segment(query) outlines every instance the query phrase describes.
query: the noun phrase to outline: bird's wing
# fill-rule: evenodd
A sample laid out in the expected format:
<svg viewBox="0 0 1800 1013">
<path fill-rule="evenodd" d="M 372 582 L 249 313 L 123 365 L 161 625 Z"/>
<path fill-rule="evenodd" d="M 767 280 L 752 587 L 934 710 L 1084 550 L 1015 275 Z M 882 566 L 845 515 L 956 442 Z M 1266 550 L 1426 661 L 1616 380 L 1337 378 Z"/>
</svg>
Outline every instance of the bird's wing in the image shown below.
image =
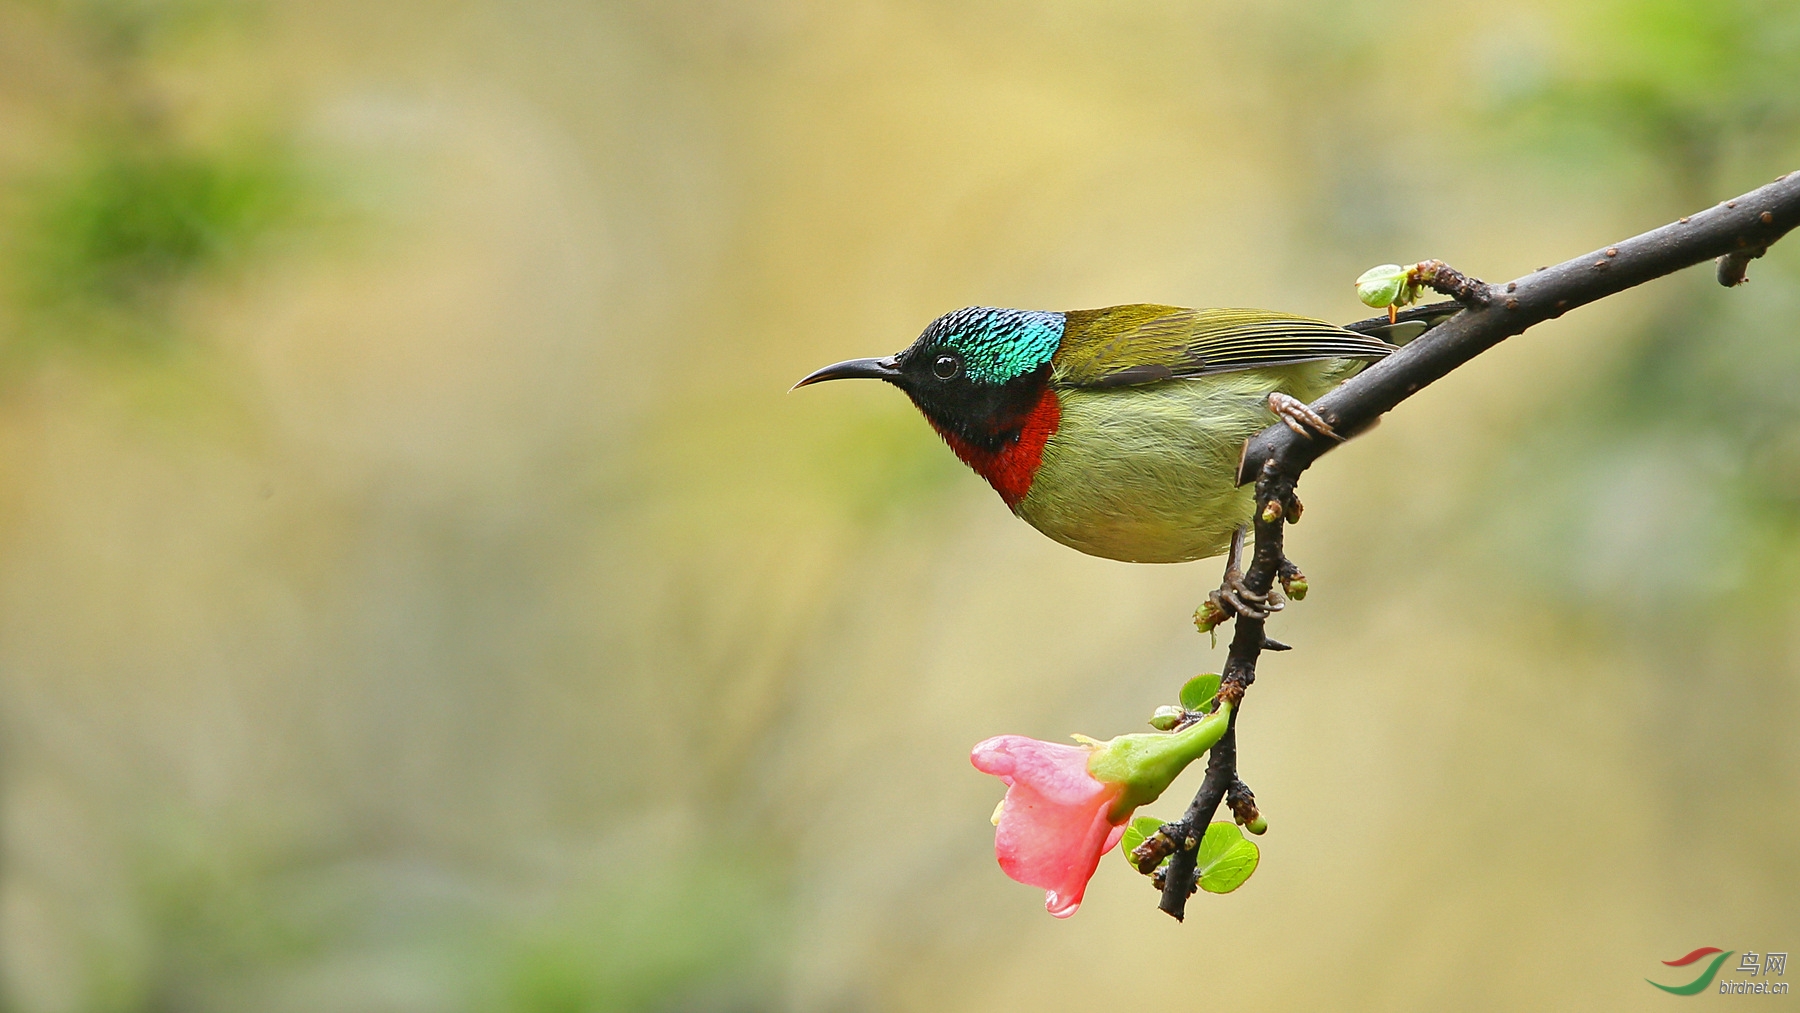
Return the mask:
<svg viewBox="0 0 1800 1013">
<path fill-rule="evenodd" d="M 1067 312 L 1063 340 L 1052 362 L 1053 380 L 1065 386 L 1120 386 L 1324 359 L 1380 359 L 1396 347 L 1373 336 L 1353 332 L 1322 321 L 1255 309 L 1196 309 L 1144 304 Z"/>
</svg>

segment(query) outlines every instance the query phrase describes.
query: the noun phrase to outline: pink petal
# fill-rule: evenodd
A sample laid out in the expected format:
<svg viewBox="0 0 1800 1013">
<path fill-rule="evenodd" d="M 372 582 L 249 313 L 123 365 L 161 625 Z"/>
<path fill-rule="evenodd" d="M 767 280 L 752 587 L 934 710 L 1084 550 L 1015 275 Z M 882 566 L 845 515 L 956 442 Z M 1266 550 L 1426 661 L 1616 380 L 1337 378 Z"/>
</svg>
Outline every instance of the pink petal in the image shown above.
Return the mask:
<svg viewBox="0 0 1800 1013">
<path fill-rule="evenodd" d="M 1076 911 L 1102 856 L 1117 843 L 1124 830 L 1108 821 L 1108 812 L 1122 787 L 1098 782 L 1085 769 L 1089 750 L 1017 736 L 999 736 L 977 744 L 971 758 L 977 768 L 1001 778 L 1009 787 L 995 839 L 996 855 L 1002 868 L 1012 879 L 1046 889 L 1046 910 L 1058 917 L 1067 917 Z"/>
<path fill-rule="evenodd" d="M 1087 764 L 1092 750 L 1077 746 L 1046 742 L 1019 735 L 1002 735 L 985 740 L 974 747 L 970 760 L 978 770 L 997 776 L 1010 786 L 1018 782 L 1028 783 L 1046 797 L 1063 804 L 1080 804 L 1105 787 L 1088 773 Z"/>
<path fill-rule="evenodd" d="M 1101 850 L 1102 854 L 1109 852 L 1118 845 L 1125 831 L 1125 824 L 1119 824 L 1113 826 Z"/>
</svg>

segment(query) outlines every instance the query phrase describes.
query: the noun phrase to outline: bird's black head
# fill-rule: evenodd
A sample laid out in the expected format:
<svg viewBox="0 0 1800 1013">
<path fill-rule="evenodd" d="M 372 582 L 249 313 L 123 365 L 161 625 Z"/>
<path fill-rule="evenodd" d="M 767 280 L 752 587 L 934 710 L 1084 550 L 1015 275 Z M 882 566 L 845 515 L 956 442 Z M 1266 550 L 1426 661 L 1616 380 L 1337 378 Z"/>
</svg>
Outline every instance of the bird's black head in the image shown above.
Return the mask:
<svg viewBox="0 0 1800 1013">
<path fill-rule="evenodd" d="M 825 367 L 803 378 L 796 387 L 831 379 L 872 378 L 885 380 L 903 389 L 939 431 L 986 451 L 994 451 L 1017 437 L 1022 424 L 1041 394 L 1065 327 L 1063 313 L 971 307 L 945 314 L 932 322 L 912 345 L 891 358 L 851 360 Z"/>
</svg>

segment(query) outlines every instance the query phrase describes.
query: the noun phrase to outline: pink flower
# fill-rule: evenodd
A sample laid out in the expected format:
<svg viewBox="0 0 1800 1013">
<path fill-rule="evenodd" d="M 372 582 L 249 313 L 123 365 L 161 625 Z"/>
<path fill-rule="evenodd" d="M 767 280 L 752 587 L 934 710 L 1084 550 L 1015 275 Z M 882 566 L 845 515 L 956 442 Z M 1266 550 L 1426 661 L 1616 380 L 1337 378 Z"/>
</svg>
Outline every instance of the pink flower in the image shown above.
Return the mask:
<svg viewBox="0 0 1800 1013">
<path fill-rule="evenodd" d="M 1124 792 L 1125 785 L 1102 783 L 1086 769 L 1092 749 L 1041 741 L 1018 735 L 1003 735 L 984 740 L 975 747 L 970 757 L 975 768 L 996 776 L 1008 785 L 995 838 L 995 853 L 1004 872 L 1016 881 L 1046 889 L 1046 909 L 1055 917 L 1066 918 L 1077 910 L 1088 882 L 1105 852 L 1117 845 L 1132 811 L 1128 808 L 1114 820 L 1112 809 Z"/>
<path fill-rule="evenodd" d="M 1219 740 L 1229 725 L 1230 703 L 1221 703 L 1218 709 L 1178 732 L 1122 735 L 1103 743 L 1086 738 L 1081 746 L 1045 742 L 1018 735 L 999 735 L 975 745 L 970 760 L 979 771 L 999 777 L 1009 788 L 996 816 L 995 852 L 1004 873 L 1019 882 L 1046 889 L 1046 910 L 1062 919 L 1075 913 L 1102 856 L 1118 843 L 1135 809 L 1158 798 L 1180 772 Z"/>
</svg>

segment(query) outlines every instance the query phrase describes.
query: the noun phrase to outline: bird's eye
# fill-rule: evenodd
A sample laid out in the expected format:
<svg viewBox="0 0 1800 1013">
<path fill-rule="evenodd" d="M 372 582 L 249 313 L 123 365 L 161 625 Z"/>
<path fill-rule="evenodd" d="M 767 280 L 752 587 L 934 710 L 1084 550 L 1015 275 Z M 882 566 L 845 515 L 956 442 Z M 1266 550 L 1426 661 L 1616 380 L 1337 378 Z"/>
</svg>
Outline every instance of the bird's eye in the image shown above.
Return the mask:
<svg viewBox="0 0 1800 1013">
<path fill-rule="evenodd" d="M 947 380 L 954 378 L 961 372 L 963 364 L 961 358 L 954 353 L 947 352 L 938 355 L 934 360 L 932 368 L 933 373 L 938 379 Z"/>
</svg>

